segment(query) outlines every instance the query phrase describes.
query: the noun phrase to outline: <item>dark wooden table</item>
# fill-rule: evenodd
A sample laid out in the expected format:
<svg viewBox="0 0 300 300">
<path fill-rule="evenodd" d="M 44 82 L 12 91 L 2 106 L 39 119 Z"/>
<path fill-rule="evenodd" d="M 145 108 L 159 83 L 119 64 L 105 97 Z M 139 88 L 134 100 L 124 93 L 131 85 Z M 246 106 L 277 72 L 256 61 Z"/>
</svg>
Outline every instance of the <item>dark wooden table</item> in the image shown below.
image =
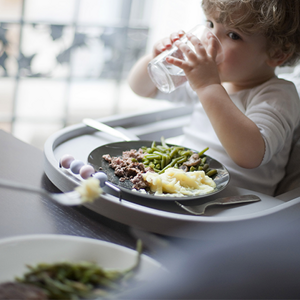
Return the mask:
<svg viewBox="0 0 300 300">
<path fill-rule="evenodd" d="M 127 299 L 142 299 L 145 295 L 152 299 L 213 299 L 221 298 L 236 299 L 258 299 L 252 295 L 260 295 L 259 299 L 274 299 L 278 297 L 288 299 L 298 299 L 299 293 L 300 260 L 299 256 L 300 242 L 300 219 L 298 218 L 292 222 L 288 219 L 283 222 L 261 222 L 249 228 L 246 223 L 242 226 L 232 227 L 232 232 L 220 229 L 212 235 L 214 239 L 203 241 L 199 240 L 185 245 L 181 258 L 176 251 L 166 251 L 165 256 L 159 257 L 171 268 L 170 276 L 165 276 L 164 279 L 134 291 Z M 0 188 L 0 238 L 32 234 L 61 234 L 87 237 L 111 242 L 134 249 L 136 244 L 136 239 L 131 235 L 129 227 L 111 220 L 91 211 L 84 207 L 64 207 L 40 196 L 8 189 Z M 0 178 L 11 180 L 43 188 L 51 192 L 60 192 L 46 177 L 43 170 L 43 152 L 27 144 L 0 130 Z"/>
<path fill-rule="evenodd" d="M 9 189 L 0 188 L 0 238 L 24 235 L 29 234 L 62 234 L 88 237 L 111 242 L 134 249 L 136 245 L 136 239 L 130 234 L 128 226 L 122 224 L 111 220 L 91 211 L 84 207 L 65 207 L 53 202 L 38 195 Z M 36 148 L 17 139 L 10 134 L 0 130 L 0 178 L 34 186 L 43 188 L 50 192 L 60 192 L 50 181 L 44 173 L 43 168 L 43 152 Z"/>
</svg>

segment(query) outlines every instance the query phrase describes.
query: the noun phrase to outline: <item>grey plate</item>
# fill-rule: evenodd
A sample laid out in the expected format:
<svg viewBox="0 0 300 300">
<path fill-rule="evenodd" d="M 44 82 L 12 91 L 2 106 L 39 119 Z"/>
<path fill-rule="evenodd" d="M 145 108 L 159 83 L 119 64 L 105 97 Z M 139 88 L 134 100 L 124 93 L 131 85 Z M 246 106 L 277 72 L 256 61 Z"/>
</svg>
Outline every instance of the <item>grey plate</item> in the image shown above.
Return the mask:
<svg viewBox="0 0 300 300">
<path fill-rule="evenodd" d="M 114 174 L 114 170 L 110 167 L 108 162 L 101 157 L 106 154 L 110 154 L 111 157 L 116 156 L 122 156 L 123 151 L 127 151 L 133 149 L 138 149 L 144 146 L 151 147 L 152 141 L 140 141 L 121 142 L 117 142 L 104 145 L 97 148 L 92 151 L 88 156 L 88 163 L 92 165 L 97 171 L 101 168 L 103 172 L 105 172 L 108 178 L 108 181 L 114 184 L 120 188 L 122 192 L 122 198 L 128 200 L 134 200 L 134 198 L 144 198 L 150 200 L 176 201 L 180 201 L 193 200 L 206 197 L 218 193 L 226 188 L 230 180 L 230 176 L 226 168 L 220 163 L 207 155 L 207 163 L 211 166 L 209 167 L 215 169 L 219 172 L 214 179 L 216 186 L 215 190 L 209 194 L 193 196 L 181 197 L 156 196 L 152 193 L 143 193 L 137 192 L 132 190 L 132 184 L 130 180 L 126 180 L 123 182 L 119 181 L 119 177 Z M 175 145 L 169 144 L 170 147 Z M 157 144 L 161 144 L 159 141 Z"/>
</svg>

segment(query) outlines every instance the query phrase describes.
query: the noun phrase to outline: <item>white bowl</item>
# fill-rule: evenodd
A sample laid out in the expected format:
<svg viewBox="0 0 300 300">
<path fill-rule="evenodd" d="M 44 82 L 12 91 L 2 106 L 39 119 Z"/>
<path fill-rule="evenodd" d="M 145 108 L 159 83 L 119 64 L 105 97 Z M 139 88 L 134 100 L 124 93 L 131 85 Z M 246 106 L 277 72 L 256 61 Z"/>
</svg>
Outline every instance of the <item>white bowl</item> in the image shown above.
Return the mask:
<svg viewBox="0 0 300 300">
<path fill-rule="evenodd" d="M 51 263 L 68 261 L 73 262 L 88 261 L 97 263 L 101 267 L 107 269 L 124 270 L 134 265 L 137 257 L 137 252 L 131 249 L 107 242 L 89 238 L 64 235 L 28 235 L 8 238 L 0 240 L 0 283 L 14 280 L 16 276 L 21 277 L 27 270 L 26 265 L 35 265 L 39 263 Z M 142 255 L 140 268 L 137 272 L 137 278 L 143 280 L 149 278 L 154 274 L 163 270 L 162 266 L 155 260 L 145 255 Z"/>
</svg>

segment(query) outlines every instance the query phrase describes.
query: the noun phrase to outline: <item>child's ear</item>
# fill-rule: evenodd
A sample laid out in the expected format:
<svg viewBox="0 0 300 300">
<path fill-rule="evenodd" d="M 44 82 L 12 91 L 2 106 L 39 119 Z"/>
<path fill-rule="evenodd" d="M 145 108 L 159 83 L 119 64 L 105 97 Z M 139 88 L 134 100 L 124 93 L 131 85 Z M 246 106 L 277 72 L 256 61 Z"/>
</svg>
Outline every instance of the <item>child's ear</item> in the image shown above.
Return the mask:
<svg viewBox="0 0 300 300">
<path fill-rule="evenodd" d="M 277 51 L 271 55 L 269 57 L 267 60 L 267 64 L 272 67 L 276 67 L 281 65 L 292 55 L 289 53 L 282 53 L 284 52 L 280 51 L 281 50 Z"/>
</svg>

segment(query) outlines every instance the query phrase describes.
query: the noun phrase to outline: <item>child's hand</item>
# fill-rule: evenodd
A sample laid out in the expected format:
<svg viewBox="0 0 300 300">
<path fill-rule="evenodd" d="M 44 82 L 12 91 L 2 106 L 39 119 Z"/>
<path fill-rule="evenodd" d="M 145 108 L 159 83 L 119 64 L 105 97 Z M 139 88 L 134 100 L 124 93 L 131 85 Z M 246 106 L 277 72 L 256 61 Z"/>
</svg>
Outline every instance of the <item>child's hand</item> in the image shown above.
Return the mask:
<svg viewBox="0 0 300 300">
<path fill-rule="evenodd" d="M 167 37 L 158 41 L 154 46 L 152 56 L 153 54 L 153 58 L 160 54 L 161 53 L 166 50 L 171 49 L 173 43 L 180 39 L 185 33 L 185 32 L 181 30 L 182 31 L 175 32 L 170 35 L 170 37 Z"/>
<path fill-rule="evenodd" d="M 217 54 L 217 41 L 212 37 L 209 42 L 207 49 L 205 49 L 203 45 L 199 39 L 195 35 L 188 34 L 187 36 L 189 40 L 195 48 L 195 52 L 186 44 L 176 40 L 175 44 L 186 56 L 187 60 L 175 58 L 170 56 L 166 58 L 167 62 L 172 64 L 184 70 L 186 76 L 191 86 L 194 91 L 203 88 L 212 84 L 221 84 L 217 65 L 215 61 Z"/>
</svg>

